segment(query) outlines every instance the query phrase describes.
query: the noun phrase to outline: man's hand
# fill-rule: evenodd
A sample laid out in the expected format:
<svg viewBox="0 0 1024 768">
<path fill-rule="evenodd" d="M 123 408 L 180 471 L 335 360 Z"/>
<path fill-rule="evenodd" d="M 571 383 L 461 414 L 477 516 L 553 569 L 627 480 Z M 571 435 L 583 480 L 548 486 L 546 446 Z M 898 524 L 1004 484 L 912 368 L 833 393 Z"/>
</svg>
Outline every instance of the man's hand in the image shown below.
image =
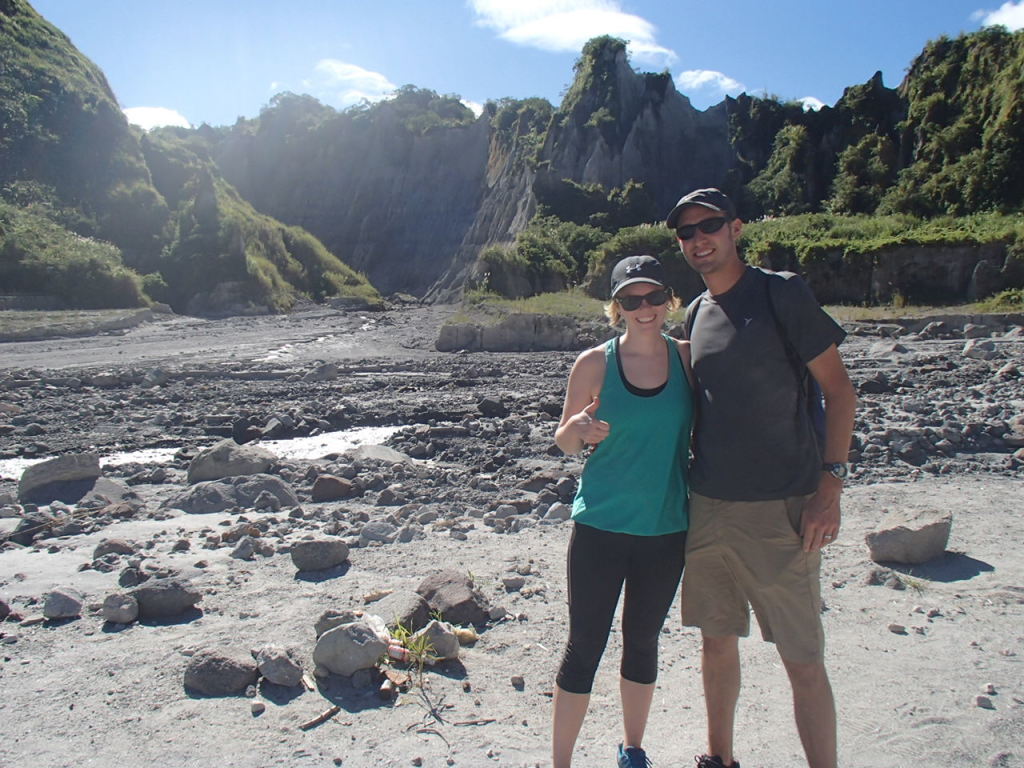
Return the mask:
<svg viewBox="0 0 1024 768">
<path fill-rule="evenodd" d="M 825 545 L 833 543 L 838 536 L 841 520 L 840 499 L 842 488 L 842 481 L 834 477 L 829 473 L 823 471 L 817 492 L 809 498 L 803 510 L 801 522 L 801 534 L 804 552 L 818 551 Z"/>
</svg>

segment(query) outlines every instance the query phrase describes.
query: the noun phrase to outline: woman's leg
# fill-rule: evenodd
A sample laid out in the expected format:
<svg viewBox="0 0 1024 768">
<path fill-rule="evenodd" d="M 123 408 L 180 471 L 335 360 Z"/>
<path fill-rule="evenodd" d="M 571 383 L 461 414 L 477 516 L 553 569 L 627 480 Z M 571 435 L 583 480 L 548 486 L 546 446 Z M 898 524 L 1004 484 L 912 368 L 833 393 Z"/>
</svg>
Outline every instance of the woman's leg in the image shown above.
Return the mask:
<svg viewBox="0 0 1024 768">
<path fill-rule="evenodd" d="M 574 746 L 580 731 L 588 708 L 590 697 L 590 693 L 578 694 L 565 691 L 556 684 L 554 691 L 553 702 L 552 754 L 553 768 L 570 768 Z"/>
<path fill-rule="evenodd" d="M 657 655 L 660 632 L 679 585 L 684 563 L 685 532 L 655 537 L 633 537 L 633 545 L 625 582 L 625 597 L 622 622 L 623 652 L 620 687 L 623 707 L 624 742 L 626 746 L 641 747 L 653 696 L 657 672 Z"/>
<path fill-rule="evenodd" d="M 567 560 L 568 566 L 569 636 L 556 681 L 552 729 L 553 768 L 564 768 L 571 764 L 572 752 L 586 713 L 594 677 L 607 641 L 626 570 L 627 552 L 621 542 L 623 536 L 576 524 L 570 540 Z"/>
</svg>

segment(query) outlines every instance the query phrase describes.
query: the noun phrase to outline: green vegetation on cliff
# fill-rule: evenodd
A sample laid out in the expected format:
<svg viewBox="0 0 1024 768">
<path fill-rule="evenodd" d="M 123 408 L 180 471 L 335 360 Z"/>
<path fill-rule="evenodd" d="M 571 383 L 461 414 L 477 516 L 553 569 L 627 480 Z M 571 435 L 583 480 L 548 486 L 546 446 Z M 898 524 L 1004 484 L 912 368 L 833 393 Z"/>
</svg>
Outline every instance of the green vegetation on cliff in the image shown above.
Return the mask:
<svg viewBox="0 0 1024 768">
<path fill-rule="evenodd" d="M 111 244 L 74 234 L 52 221 L 46 216 L 0 202 L 0 284 L 5 292 L 38 294 L 45 285 L 45 292 L 62 300 L 66 306 L 79 309 L 89 309 L 146 306 L 149 302 L 144 293 L 140 276 L 123 264 L 120 251 Z"/>
<path fill-rule="evenodd" d="M 58 206 L 77 209 L 74 225 L 79 234 L 107 239 L 121 248 L 130 264 L 157 252 L 162 244 L 169 215 L 165 202 L 153 187 L 139 146 L 138 135 L 128 125 L 101 71 L 74 48 L 66 36 L 42 18 L 24 0 L 5 0 L 0 6 L 0 196 L 12 202 L 23 183 L 36 183 L 51 191 Z"/>
</svg>

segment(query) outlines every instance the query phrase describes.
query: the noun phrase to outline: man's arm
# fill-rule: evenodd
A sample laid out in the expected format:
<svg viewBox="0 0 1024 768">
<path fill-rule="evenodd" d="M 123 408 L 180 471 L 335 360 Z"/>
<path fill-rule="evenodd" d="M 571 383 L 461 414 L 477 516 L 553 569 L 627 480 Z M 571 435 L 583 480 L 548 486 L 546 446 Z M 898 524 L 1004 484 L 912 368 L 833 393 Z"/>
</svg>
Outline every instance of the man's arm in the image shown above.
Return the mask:
<svg viewBox="0 0 1024 768">
<path fill-rule="evenodd" d="M 809 363 L 808 368 L 821 388 L 825 402 L 826 444 L 821 454 L 825 463 L 844 463 L 848 460 L 850 440 L 852 436 L 857 400 L 856 393 L 834 343 Z M 804 509 L 801 534 L 805 551 L 813 551 L 821 548 L 822 544 L 831 543 L 837 537 L 841 521 L 840 500 L 842 481 L 822 470 L 817 491 L 812 497 Z"/>
</svg>

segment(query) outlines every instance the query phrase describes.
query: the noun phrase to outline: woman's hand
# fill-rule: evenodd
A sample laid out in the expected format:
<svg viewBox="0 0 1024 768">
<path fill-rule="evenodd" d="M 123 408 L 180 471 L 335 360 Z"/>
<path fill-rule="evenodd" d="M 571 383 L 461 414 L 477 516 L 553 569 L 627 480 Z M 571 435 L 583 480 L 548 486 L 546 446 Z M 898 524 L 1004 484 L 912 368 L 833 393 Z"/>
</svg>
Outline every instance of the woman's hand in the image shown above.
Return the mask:
<svg viewBox="0 0 1024 768">
<path fill-rule="evenodd" d="M 594 397 L 593 401 L 581 411 L 570 417 L 569 421 L 576 436 L 586 445 L 596 445 L 603 441 L 610 433 L 610 423 L 596 418 L 596 413 L 599 407 L 599 397 Z"/>
</svg>

